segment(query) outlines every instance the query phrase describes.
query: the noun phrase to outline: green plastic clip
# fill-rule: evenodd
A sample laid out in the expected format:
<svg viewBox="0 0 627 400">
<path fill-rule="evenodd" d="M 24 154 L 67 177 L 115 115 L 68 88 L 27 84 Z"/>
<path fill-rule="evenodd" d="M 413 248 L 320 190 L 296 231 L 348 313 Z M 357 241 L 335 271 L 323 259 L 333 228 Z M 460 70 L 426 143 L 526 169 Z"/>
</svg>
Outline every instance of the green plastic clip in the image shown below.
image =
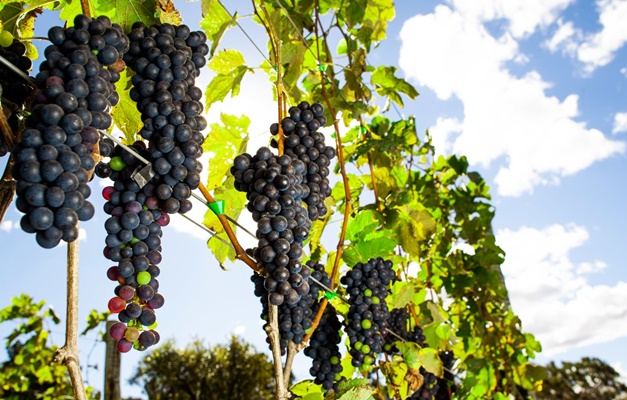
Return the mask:
<svg viewBox="0 0 627 400">
<path fill-rule="evenodd" d="M 275 65 L 273 67 L 272 65 L 272 69 L 275 71 L 278 71 L 278 67 L 279 66 Z"/>
<path fill-rule="evenodd" d="M 361 134 L 365 134 L 366 132 L 366 128 L 363 126 L 360 127 L 361 133 Z"/>
<path fill-rule="evenodd" d="M 337 298 L 337 293 L 335 292 L 325 291 L 325 297 L 329 300 L 333 300 L 336 296 Z"/>
<path fill-rule="evenodd" d="M 323 65 L 322 64 L 318 65 L 318 70 L 322 72 L 326 72 L 327 68 L 327 65 Z"/>
<path fill-rule="evenodd" d="M 332 133 L 330 136 L 335 139 L 337 137 L 336 133 Z"/>
<path fill-rule="evenodd" d="M 208 206 L 216 215 L 220 215 L 224 214 L 225 201 L 223 200 L 218 200 L 216 201 L 208 204 Z"/>
</svg>

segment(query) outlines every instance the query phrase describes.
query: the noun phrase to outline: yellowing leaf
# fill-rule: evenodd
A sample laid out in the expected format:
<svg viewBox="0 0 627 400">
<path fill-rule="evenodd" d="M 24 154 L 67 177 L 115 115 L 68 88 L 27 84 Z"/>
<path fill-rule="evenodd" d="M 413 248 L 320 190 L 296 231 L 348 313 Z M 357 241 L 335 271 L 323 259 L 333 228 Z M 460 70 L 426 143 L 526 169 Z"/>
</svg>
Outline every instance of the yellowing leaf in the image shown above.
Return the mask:
<svg viewBox="0 0 627 400">
<path fill-rule="evenodd" d="M 236 50 L 230 49 L 219 52 L 210 62 L 209 65 L 212 70 L 219 74 L 225 75 L 228 74 L 238 67 L 245 65 L 245 61 L 242 53 Z"/>
<path fill-rule="evenodd" d="M 209 56 L 212 58 L 221 38 L 228 28 L 235 25 L 231 17 L 222 6 L 218 0 L 202 0 L 202 6 L 203 18 L 200 22 L 200 26 L 205 32 L 211 44 Z M 237 14 L 233 17 L 236 18 Z"/>
<path fill-rule="evenodd" d="M 248 128 L 250 124 L 250 119 L 246 116 L 239 117 L 222 113 L 220 116 L 221 124 L 215 123 L 210 125 L 210 130 L 203 144 L 203 150 L 210 153 L 208 181 L 207 187 L 210 191 L 222 187 L 227 177 L 235 157 L 244 152 L 248 143 Z"/>
<path fill-rule="evenodd" d="M 162 23 L 168 23 L 174 25 L 179 25 L 182 23 L 182 19 L 180 13 L 174 6 L 172 0 L 158 0 L 157 9 L 157 13 L 159 17 L 159 21 Z"/>
<path fill-rule="evenodd" d="M 111 115 L 115 124 L 124 134 L 127 143 L 133 143 L 137 135 L 143 126 L 140 114 L 137 109 L 136 104 L 130 97 L 129 93 L 132 86 L 131 83 L 131 70 L 127 68 L 120 73 L 120 79 L 116 84 L 116 88 L 120 98 L 120 102 L 115 106 L 112 109 Z"/>
</svg>

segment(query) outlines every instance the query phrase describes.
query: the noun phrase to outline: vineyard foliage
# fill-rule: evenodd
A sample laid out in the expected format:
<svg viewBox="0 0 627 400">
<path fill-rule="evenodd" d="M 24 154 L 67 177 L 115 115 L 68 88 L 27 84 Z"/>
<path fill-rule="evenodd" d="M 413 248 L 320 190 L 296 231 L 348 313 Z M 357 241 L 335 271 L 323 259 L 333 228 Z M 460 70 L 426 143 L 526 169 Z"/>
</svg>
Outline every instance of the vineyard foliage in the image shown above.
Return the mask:
<svg viewBox="0 0 627 400">
<path fill-rule="evenodd" d="M 386 301 L 390 309 L 407 307 L 413 318 L 413 324 L 421 326 L 429 347 L 400 345 L 401 353 L 377 366 L 367 368 L 386 377 L 388 396 L 407 395 L 419 368 L 442 377 L 443 369 L 435 350 L 452 350 L 457 360 L 454 371 L 457 398 L 486 398 L 503 399 L 540 388 L 543 370 L 529 362 L 541 348 L 533 336 L 522 331 L 521 322 L 511 308 L 500 267 L 506 255 L 496 242 L 491 226 L 495 212 L 485 180 L 470 168 L 464 155 L 441 156 L 436 154 L 429 132 L 423 132 L 412 117 L 402 117 L 398 109 L 419 95 L 415 88 L 402 77 L 393 65 L 370 65 L 368 57 L 386 37 L 387 26 L 395 17 L 393 0 L 252 0 L 253 18 L 266 32 L 266 59 L 259 65 L 250 65 L 238 49 L 221 50 L 220 41 L 227 31 L 239 29 L 234 5 L 218 0 L 201 0 L 197 5 L 204 15 L 200 26 L 209 38 L 210 51 L 207 66 L 215 74 L 204 92 L 206 110 L 230 96 L 237 96 L 247 74 L 265 73 L 275 87 L 274 98 L 295 106 L 302 101 L 321 103 L 325 107 L 327 143 L 334 143 L 339 157 L 330 181 L 334 184 L 331 197 L 326 199 L 327 217 L 314 223 L 306 247 L 306 258 L 324 263 L 339 296 L 329 301 L 342 316 L 349 311 L 341 299 L 347 297 L 333 268 L 344 271 L 357 263 L 378 257 L 392 260 L 397 278 Z M 234 189 L 234 178 L 230 171 L 235 156 L 247 151 L 249 120 L 248 116 L 222 114 L 219 121 L 211 121 L 202 148 L 212 156 L 203 182 L 216 199 L 225 200 L 225 213 L 236 219 L 245 211 L 246 196 Z M 179 23 L 182 19 L 170 0 L 88 1 L 92 16 L 106 15 L 127 31 L 136 20 L 149 25 L 160 22 Z M 60 10 L 60 18 L 71 24 L 75 15 L 82 13 L 79 0 L 13 2 L 4 0 L 0 4 L 1 28 L 19 38 L 33 37 L 37 15 L 50 10 Z M 129 96 L 131 72 L 128 68 L 117 85 L 121 101 L 112 111 L 114 122 L 129 144 L 141 138 L 137 135 L 142 123 L 134 103 Z M 369 398 L 371 391 L 354 378 L 360 374 L 343 359 L 346 399 Z M 234 249 L 213 239 L 207 243 L 210 251 L 220 264 L 238 259 Z M 323 399 L 321 388 L 302 383 L 293 388 L 293 394 L 311 399 Z M 213 212 L 207 211 L 203 223 L 223 237 L 225 230 Z M 28 57 L 38 58 L 37 50 L 28 42 Z M 267 119 L 267 125 L 278 121 L 278 116 Z M 336 248 L 327 245 L 341 238 Z M 342 223 L 329 223 L 340 218 Z"/>
</svg>

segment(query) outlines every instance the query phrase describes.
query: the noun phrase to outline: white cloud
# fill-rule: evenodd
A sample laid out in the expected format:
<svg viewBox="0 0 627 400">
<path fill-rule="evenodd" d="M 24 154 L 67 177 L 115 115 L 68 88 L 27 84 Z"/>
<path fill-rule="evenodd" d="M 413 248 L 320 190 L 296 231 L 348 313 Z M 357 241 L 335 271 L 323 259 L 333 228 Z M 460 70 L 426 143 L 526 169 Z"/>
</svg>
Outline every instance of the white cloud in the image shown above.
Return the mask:
<svg viewBox="0 0 627 400">
<path fill-rule="evenodd" d="M 472 19 L 479 22 L 503 19 L 507 21 L 507 29 L 510 34 L 517 38 L 527 36 L 531 34 L 539 27 L 546 27 L 553 23 L 560 13 L 575 0 L 490 0 L 476 1 L 454 0 L 453 5 L 458 12 L 468 19 Z"/>
<path fill-rule="evenodd" d="M 16 229 L 20 226 L 18 222 L 14 222 L 10 220 L 5 220 L 0 223 L 0 231 L 10 232 L 14 229 Z"/>
<path fill-rule="evenodd" d="M 623 0 L 597 0 L 597 6 L 599 13 L 599 22 L 603 27 L 601 31 L 587 37 L 577 51 L 577 58 L 584 63 L 586 72 L 592 72 L 597 68 L 606 65 L 612 61 L 617 50 L 627 43 L 627 1 Z"/>
<path fill-rule="evenodd" d="M 233 331 L 235 335 L 243 335 L 246 331 L 247 330 L 246 326 L 242 325 L 237 325 L 234 329 L 234 331 Z"/>
<path fill-rule="evenodd" d="M 581 36 L 581 32 L 575 29 L 572 22 L 568 22 L 564 23 L 561 19 L 557 21 L 558 28 L 550 39 L 546 40 L 544 44 L 551 52 L 555 52 L 561 50 L 571 55 L 575 54 L 579 45 L 576 40 Z"/>
<path fill-rule="evenodd" d="M 620 69 L 620 73 L 626 77 L 627 77 L 627 67 L 624 67 Z"/>
<path fill-rule="evenodd" d="M 618 378 L 622 383 L 627 385 L 627 371 L 623 366 L 622 362 L 616 362 L 612 364 L 611 365 L 613 369 L 621 376 Z"/>
<path fill-rule="evenodd" d="M 81 241 L 87 241 L 87 232 L 84 228 L 80 227 L 79 226 L 79 231 L 78 240 Z"/>
<path fill-rule="evenodd" d="M 623 132 L 627 132 L 627 112 L 620 112 L 615 114 L 614 119 L 612 131 L 613 134 L 615 134 Z"/>
<path fill-rule="evenodd" d="M 513 231 L 508 229 L 497 231 L 497 240 L 506 252 L 506 259 L 503 265 L 503 271 L 514 311 L 520 316 L 525 330 L 535 334 L 542 344 L 544 354 L 550 356 L 572 348 L 610 341 L 627 335 L 627 283 L 620 281 L 612 285 L 590 285 L 586 275 L 604 269 L 605 263 L 597 261 L 576 264 L 570 258 L 570 252 L 584 244 L 590 238 L 586 228 L 575 225 L 564 226 L 555 224 L 540 230 L 526 227 Z"/>
<path fill-rule="evenodd" d="M 625 143 L 608 140 L 599 130 L 588 128 L 585 123 L 575 121 L 578 111 L 578 96 L 573 94 L 561 100 L 544 92 L 551 86 L 534 70 L 520 78 L 513 76 L 505 66 L 508 61 L 516 60 L 520 55 L 517 41 L 508 32 L 498 38 L 491 36 L 480 19 L 466 17 L 467 10 L 461 12 L 440 4 L 432 14 L 414 16 L 406 22 L 401 31 L 402 42 L 399 63 L 407 78 L 432 89 L 442 101 L 454 96 L 461 100 L 464 106 L 464 119 L 460 122 L 453 119 L 440 119 L 434 129 L 451 142 L 439 145 L 467 156 L 471 162 L 487 166 L 501 158 L 505 159 L 495 179 L 500 195 L 517 196 L 531 191 L 535 185 L 559 182 L 560 177 L 573 174 L 600 160 L 625 150 Z M 523 26 L 536 26 L 545 20 L 538 17 L 535 23 Z M 415 37 L 431 37 L 430 41 L 417 41 Z M 454 132 L 461 132 L 453 139 L 450 134 Z"/>
</svg>

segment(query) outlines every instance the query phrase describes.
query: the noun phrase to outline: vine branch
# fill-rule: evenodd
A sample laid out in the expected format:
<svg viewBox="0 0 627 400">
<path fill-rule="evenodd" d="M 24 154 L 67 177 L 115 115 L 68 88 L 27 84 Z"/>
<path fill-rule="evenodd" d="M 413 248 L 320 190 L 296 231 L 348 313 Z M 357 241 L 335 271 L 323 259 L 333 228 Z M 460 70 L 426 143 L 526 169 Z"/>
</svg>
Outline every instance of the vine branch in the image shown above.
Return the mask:
<svg viewBox="0 0 627 400">
<path fill-rule="evenodd" d="M 69 373 L 74 395 L 77 400 L 86 400 L 86 395 L 85 388 L 78 359 L 79 354 L 78 347 L 78 338 L 79 282 L 79 246 L 78 239 L 67 244 L 67 300 L 65 346 L 58 349 L 54 357 L 54 361 L 65 365 Z"/>
<path fill-rule="evenodd" d="M 239 242 L 228 221 L 225 214 L 219 214 L 218 218 L 224 229 L 229 239 L 233 245 L 236 252 L 236 258 L 246 263 L 249 267 L 258 272 L 262 272 L 261 267 L 253 260 L 248 256 L 243 248 Z M 202 182 L 199 185 L 199 189 L 204 197 L 208 203 L 213 203 L 216 201 L 213 197 L 209 192 Z"/>
</svg>

